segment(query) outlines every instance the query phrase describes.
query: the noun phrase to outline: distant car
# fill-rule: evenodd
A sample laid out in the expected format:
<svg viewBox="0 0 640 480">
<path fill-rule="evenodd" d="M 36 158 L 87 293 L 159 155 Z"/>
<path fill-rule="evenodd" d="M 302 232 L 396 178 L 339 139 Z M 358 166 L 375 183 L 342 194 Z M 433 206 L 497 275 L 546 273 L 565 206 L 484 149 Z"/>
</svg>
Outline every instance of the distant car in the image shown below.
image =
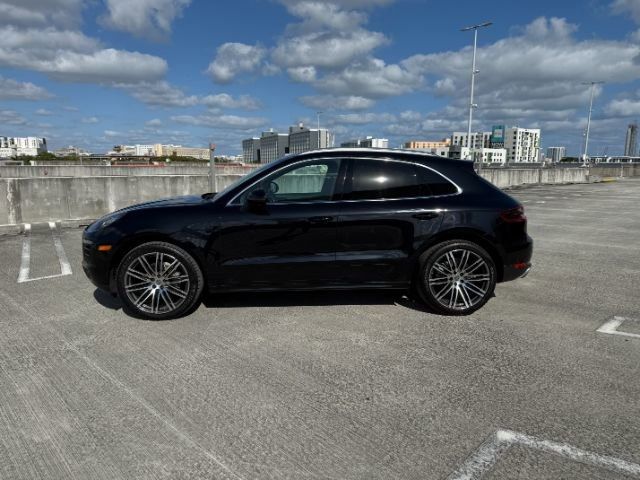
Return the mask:
<svg viewBox="0 0 640 480">
<path fill-rule="evenodd" d="M 86 229 L 83 236 L 84 271 L 96 286 L 119 295 L 125 307 L 135 315 L 154 320 L 181 317 L 196 308 L 203 292 L 380 289 L 411 290 L 437 314 L 466 315 L 478 310 L 492 297 L 496 284 L 525 276 L 531 267 L 532 245 L 523 208 L 516 200 L 475 174 L 472 163 L 401 150 L 363 149 L 330 149 L 289 156 L 260 168 L 218 193 L 161 200 L 126 208 L 101 218 Z"/>
</svg>

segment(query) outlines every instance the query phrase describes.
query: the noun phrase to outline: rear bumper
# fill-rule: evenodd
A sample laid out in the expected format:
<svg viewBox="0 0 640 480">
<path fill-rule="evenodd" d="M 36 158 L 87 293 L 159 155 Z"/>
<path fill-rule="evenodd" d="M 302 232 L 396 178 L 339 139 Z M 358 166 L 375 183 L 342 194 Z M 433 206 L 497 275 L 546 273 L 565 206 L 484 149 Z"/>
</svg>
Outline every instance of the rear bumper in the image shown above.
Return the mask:
<svg viewBox="0 0 640 480">
<path fill-rule="evenodd" d="M 502 282 L 512 281 L 527 276 L 531 270 L 532 266 L 531 262 L 533 251 L 533 240 L 527 235 L 527 242 L 518 248 L 508 252 L 505 256 L 504 260 Z"/>
</svg>

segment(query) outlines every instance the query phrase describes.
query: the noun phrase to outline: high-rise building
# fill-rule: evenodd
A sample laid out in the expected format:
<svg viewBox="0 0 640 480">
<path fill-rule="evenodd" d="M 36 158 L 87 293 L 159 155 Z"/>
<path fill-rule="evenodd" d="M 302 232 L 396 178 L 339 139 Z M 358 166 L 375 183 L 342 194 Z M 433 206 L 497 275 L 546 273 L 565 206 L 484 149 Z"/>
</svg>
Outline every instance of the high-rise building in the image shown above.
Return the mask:
<svg viewBox="0 0 640 480">
<path fill-rule="evenodd" d="M 638 150 L 638 125 L 635 123 L 628 125 L 625 142 L 624 156 L 636 157 Z"/>
<path fill-rule="evenodd" d="M 254 137 L 249 139 L 243 140 L 242 144 L 243 150 L 243 155 L 242 155 L 244 163 L 261 163 L 260 152 L 260 137 Z"/>
<path fill-rule="evenodd" d="M 547 147 L 546 157 L 552 161 L 553 163 L 557 163 L 561 161 L 566 155 L 566 147 L 561 146 L 559 147 Z"/>
<path fill-rule="evenodd" d="M 278 159 L 287 154 L 302 153 L 308 151 L 333 147 L 334 141 L 333 135 L 326 129 L 310 129 L 300 124 L 289 129 L 289 133 L 283 134 L 271 130 L 263 133 L 260 138 L 252 138 L 243 140 L 242 144 L 243 148 L 243 158 L 244 162 L 251 163 L 255 162 L 264 163 L 269 163 Z"/>
<path fill-rule="evenodd" d="M 45 138 L 30 137 L 4 137 L 0 136 L 0 149 L 2 153 L 0 153 L 3 157 L 26 156 L 36 156 L 41 153 L 48 152 L 46 140 Z"/>
<path fill-rule="evenodd" d="M 491 140 L 492 132 L 472 132 L 471 137 L 472 135 L 470 149 L 491 148 Z M 468 132 L 453 132 L 451 139 L 451 146 L 469 147 L 468 142 Z"/>
<path fill-rule="evenodd" d="M 367 136 L 366 138 L 362 139 L 352 140 L 341 144 L 341 147 L 346 148 L 389 148 L 389 140 L 385 139 L 375 138 L 371 136 Z"/>
<path fill-rule="evenodd" d="M 504 147 L 507 151 L 507 161 L 510 163 L 533 163 L 538 162 L 541 131 L 540 129 L 529 129 L 517 127 L 511 127 L 504 130 Z"/>
<path fill-rule="evenodd" d="M 297 126 L 289 128 L 289 152 L 293 154 L 296 153 L 300 153 L 313 150 L 329 148 L 333 146 L 333 137 L 327 129 L 312 129 L 305 127 L 302 123 Z"/>
</svg>

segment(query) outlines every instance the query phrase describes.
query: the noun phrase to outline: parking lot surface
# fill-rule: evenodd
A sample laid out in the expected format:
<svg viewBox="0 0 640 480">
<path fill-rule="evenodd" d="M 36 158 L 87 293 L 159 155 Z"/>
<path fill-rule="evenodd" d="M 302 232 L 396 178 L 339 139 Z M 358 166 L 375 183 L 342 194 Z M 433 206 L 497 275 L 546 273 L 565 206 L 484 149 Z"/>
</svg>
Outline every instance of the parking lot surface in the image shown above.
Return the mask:
<svg viewBox="0 0 640 480">
<path fill-rule="evenodd" d="M 471 317 L 451 318 L 430 314 L 399 294 L 376 293 L 228 295 L 211 296 L 192 316 L 174 321 L 148 322 L 125 316 L 117 300 L 96 291 L 81 271 L 81 231 L 37 224 L 25 235 L 0 237 L 0 478 L 5 479 L 271 479 L 594 479 L 640 478 L 640 185 L 639 179 L 608 183 L 536 187 L 511 191 L 525 206 L 534 243 L 534 268 L 528 278 L 498 286 L 495 298 Z M 597 331 L 616 316 L 616 323 Z"/>
</svg>

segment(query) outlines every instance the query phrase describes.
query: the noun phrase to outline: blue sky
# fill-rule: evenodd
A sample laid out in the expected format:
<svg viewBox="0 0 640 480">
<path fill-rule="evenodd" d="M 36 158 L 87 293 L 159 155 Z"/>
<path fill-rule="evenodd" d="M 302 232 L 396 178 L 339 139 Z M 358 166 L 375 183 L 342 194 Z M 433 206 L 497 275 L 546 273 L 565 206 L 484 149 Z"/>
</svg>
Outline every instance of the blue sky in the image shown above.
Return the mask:
<svg viewBox="0 0 640 480">
<path fill-rule="evenodd" d="M 581 82 L 603 79 L 607 83 L 597 90 L 590 153 L 621 154 L 627 124 L 640 116 L 640 0 L 517 1 L 345 0 L 239 0 L 230 3 L 198 0 L 0 0 L 0 136 L 46 136 L 52 148 L 73 144 L 101 153 L 120 143 L 172 143 L 195 146 L 216 142 L 220 153 L 239 154 L 241 140 L 271 127 L 282 130 L 300 121 L 316 125 L 316 111 L 322 110 L 321 123 L 335 131 L 338 142 L 365 135 L 389 138 L 393 147 L 412 139 L 437 139 L 466 128 L 471 36 L 459 28 L 490 19 L 495 25 L 480 31 L 475 130 L 488 130 L 494 123 L 542 128 L 542 146 L 566 145 L 572 154 L 579 155 L 590 91 Z"/>
</svg>

